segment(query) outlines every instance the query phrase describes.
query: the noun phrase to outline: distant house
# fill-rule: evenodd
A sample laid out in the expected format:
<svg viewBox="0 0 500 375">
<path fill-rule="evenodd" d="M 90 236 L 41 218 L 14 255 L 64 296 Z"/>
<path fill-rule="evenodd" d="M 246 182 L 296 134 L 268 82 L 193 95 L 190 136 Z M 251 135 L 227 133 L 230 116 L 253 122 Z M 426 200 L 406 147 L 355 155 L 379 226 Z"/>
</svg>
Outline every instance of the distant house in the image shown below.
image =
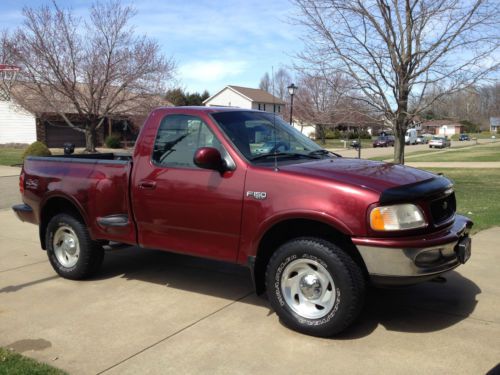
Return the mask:
<svg viewBox="0 0 500 375">
<path fill-rule="evenodd" d="M 500 117 L 490 117 L 490 132 L 495 133 L 500 133 Z"/>
<path fill-rule="evenodd" d="M 269 93 L 264 90 L 230 85 L 229 85 L 224 88 L 204 101 L 203 105 L 208 106 L 233 107 L 258 110 L 274 113 L 283 114 L 285 107 L 285 102 Z"/>
<path fill-rule="evenodd" d="M 35 115 L 27 111 L 12 99 L 7 100 L 0 100 L 0 144 L 18 143 L 21 144 L 29 144 L 37 140 L 36 127 L 36 119 Z"/>
<path fill-rule="evenodd" d="M 434 135 L 447 136 L 451 136 L 455 134 L 459 134 L 464 133 L 465 126 L 461 124 L 456 121 L 450 120 L 429 120 L 431 121 L 426 121 L 421 124 L 421 133 L 429 133 Z"/>
<path fill-rule="evenodd" d="M 85 136 L 83 132 L 74 129 L 67 125 L 60 115 L 43 104 L 31 90 L 27 90 L 24 86 L 17 84 L 12 87 L 11 99 L 7 101 L 0 101 L 0 144 L 11 143 L 31 143 L 37 140 L 43 142 L 49 147 L 62 147 L 65 142 L 73 143 L 77 147 L 85 147 Z M 147 95 L 133 99 L 133 104 L 125 108 L 117 107 L 114 112 L 107 117 L 102 126 L 96 131 L 96 140 L 99 147 L 107 136 L 113 134 L 120 134 L 123 141 L 134 141 L 139 128 L 142 124 L 150 108 L 163 105 L 172 107 L 172 104 L 159 96 Z M 58 111 L 66 116 L 74 124 L 83 126 L 84 119 L 80 118 L 72 103 L 63 98 L 57 102 Z M 24 110 L 23 106 L 33 109 L 34 113 Z"/>
</svg>

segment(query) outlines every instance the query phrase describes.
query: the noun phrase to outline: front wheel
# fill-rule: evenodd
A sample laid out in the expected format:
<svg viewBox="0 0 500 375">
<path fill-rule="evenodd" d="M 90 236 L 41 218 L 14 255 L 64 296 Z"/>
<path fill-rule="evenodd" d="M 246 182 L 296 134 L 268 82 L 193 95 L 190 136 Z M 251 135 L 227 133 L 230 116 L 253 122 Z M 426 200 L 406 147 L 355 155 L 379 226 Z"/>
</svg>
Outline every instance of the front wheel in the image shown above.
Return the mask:
<svg viewBox="0 0 500 375">
<path fill-rule="evenodd" d="M 47 226 L 46 235 L 47 252 L 50 263 L 56 272 L 62 277 L 75 280 L 84 279 L 97 272 L 103 260 L 104 255 L 104 251 L 101 245 L 97 242 L 92 240 L 84 223 L 72 216 L 67 214 L 58 214 L 51 219 Z"/>
<path fill-rule="evenodd" d="M 365 280 L 361 269 L 348 254 L 332 243 L 316 238 L 299 238 L 290 241 L 281 246 L 271 258 L 267 267 L 266 278 L 266 285 L 268 297 L 272 306 L 283 323 L 294 330 L 315 336 L 330 337 L 341 332 L 349 326 L 359 314 L 363 306 L 365 291 Z"/>
</svg>

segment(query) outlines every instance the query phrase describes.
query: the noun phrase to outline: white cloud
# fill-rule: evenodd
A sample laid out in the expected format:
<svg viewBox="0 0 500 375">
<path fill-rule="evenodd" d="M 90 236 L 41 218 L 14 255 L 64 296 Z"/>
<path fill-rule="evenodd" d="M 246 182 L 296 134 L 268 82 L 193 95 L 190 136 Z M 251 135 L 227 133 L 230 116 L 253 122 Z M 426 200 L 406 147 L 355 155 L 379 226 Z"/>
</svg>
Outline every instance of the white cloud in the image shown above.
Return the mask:
<svg viewBox="0 0 500 375">
<path fill-rule="evenodd" d="M 191 62 L 181 65 L 179 71 L 182 79 L 208 83 L 225 80 L 238 75 L 244 71 L 248 64 L 244 61 L 211 60 L 212 61 L 199 61 Z"/>
</svg>

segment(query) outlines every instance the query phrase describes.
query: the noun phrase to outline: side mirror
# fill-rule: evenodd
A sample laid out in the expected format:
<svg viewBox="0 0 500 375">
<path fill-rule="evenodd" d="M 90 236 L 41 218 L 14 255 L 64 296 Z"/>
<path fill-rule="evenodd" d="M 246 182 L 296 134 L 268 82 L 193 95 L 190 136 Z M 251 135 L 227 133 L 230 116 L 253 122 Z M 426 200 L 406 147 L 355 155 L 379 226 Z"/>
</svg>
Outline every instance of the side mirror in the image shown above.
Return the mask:
<svg viewBox="0 0 500 375">
<path fill-rule="evenodd" d="M 201 168 L 219 171 L 221 173 L 227 170 L 226 164 L 222 157 L 220 152 L 216 148 L 210 147 L 202 147 L 197 149 L 195 153 L 193 158 L 194 164 Z"/>
</svg>

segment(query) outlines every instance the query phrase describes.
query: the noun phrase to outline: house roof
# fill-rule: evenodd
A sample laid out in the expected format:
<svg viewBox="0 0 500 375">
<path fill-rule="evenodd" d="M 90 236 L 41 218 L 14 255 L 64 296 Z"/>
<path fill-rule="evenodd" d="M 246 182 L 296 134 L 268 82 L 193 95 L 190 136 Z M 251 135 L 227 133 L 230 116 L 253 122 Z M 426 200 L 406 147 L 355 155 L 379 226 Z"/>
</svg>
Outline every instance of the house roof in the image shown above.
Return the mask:
<svg viewBox="0 0 500 375">
<path fill-rule="evenodd" d="M 286 103 L 279 98 L 263 90 L 232 85 L 229 85 L 224 88 L 204 101 L 204 104 L 208 102 L 225 90 L 228 89 L 244 97 L 252 102 L 256 102 L 270 104 L 278 104 L 285 105 Z"/>
<path fill-rule="evenodd" d="M 445 125 L 456 126 L 463 126 L 463 125 L 454 120 L 430 120 L 422 123 L 422 126 L 425 127 L 440 127 Z"/>
</svg>

